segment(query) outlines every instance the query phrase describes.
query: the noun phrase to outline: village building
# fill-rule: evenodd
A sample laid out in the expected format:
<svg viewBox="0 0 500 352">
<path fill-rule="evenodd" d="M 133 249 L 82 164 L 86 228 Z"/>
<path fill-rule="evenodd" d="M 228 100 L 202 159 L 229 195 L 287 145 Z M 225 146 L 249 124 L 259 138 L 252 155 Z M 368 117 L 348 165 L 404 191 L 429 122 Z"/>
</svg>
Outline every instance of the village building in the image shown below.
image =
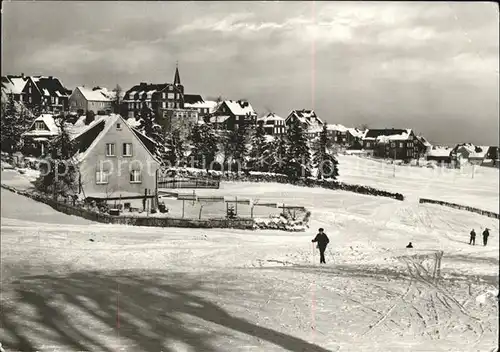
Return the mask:
<svg viewBox="0 0 500 352">
<path fill-rule="evenodd" d="M 171 109 L 184 109 L 184 87 L 181 83 L 178 67 L 176 67 L 174 78 L 174 83 L 151 84 L 143 82 L 134 86 L 125 92 L 122 104 L 123 104 L 127 113 L 127 117 L 139 117 L 143 108 L 151 108 L 156 116 L 165 117 L 167 116 L 167 111 Z"/>
<path fill-rule="evenodd" d="M 156 185 L 156 173 L 160 166 L 160 162 L 154 154 L 155 142 L 127 124 L 126 120 L 119 115 L 112 114 L 108 116 L 103 116 L 93 122 L 72 138 L 76 149 L 75 162 L 78 167 L 80 194 L 85 198 L 103 199 L 115 197 L 122 197 L 141 196 L 148 192 L 154 194 Z"/>
<path fill-rule="evenodd" d="M 407 161 L 418 157 L 414 142 L 415 138 L 414 132 L 410 129 L 368 129 L 363 139 L 363 149 L 368 150 L 373 150 L 373 157 L 394 159 Z"/>
<path fill-rule="evenodd" d="M 285 118 L 281 117 L 274 113 L 270 113 L 257 119 L 257 124 L 262 124 L 264 130 L 267 135 L 283 135 L 286 131 Z"/>
<path fill-rule="evenodd" d="M 251 128 L 255 127 L 257 120 L 257 114 L 250 103 L 247 101 L 240 100 L 236 101 L 230 100 L 225 100 L 218 105 L 214 113 L 205 116 L 205 122 L 210 123 L 217 129 L 226 130 L 236 130 L 243 124 Z"/>
<path fill-rule="evenodd" d="M 105 88 L 95 87 L 92 90 L 83 86 L 78 86 L 73 91 L 69 99 L 69 103 L 70 111 L 76 112 L 81 115 L 91 111 L 95 114 L 101 112 L 110 114 L 112 108 L 112 104 L 115 93 L 109 91 Z"/>
<path fill-rule="evenodd" d="M 452 161 L 451 154 L 453 148 L 452 148 L 445 146 L 431 146 L 429 150 L 426 153 L 426 160 L 429 161 L 434 161 L 439 164 L 450 165 L 451 165 Z"/>
<path fill-rule="evenodd" d="M 287 130 L 295 121 L 299 121 L 307 137 L 312 138 L 319 136 L 323 128 L 323 122 L 316 114 L 314 110 L 301 109 L 303 110 L 294 110 L 285 118 L 285 123 Z"/>
</svg>

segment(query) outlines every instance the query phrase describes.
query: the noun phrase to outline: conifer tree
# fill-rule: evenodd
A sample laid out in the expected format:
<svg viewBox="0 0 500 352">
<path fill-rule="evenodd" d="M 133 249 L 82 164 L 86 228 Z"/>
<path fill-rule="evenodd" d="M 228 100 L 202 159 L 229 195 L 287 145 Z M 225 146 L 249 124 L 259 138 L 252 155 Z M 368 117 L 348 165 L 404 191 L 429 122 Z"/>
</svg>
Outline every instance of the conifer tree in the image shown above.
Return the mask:
<svg viewBox="0 0 500 352">
<path fill-rule="evenodd" d="M 31 123 L 31 113 L 26 109 L 22 103 L 15 102 L 12 95 L 8 95 L 7 97 L 2 97 L 2 103 L 0 127 L 1 133 L 0 132 L 1 150 L 5 152 L 12 153 L 21 149 L 22 145 L 22 134 L 27 131 Z M 5 98 L 7 101 L 3 101 Z"/>
<path fill-rule="evenodd" d="M 278 136 L 270 145 L 268 151 L 264 154 L 265 166 L 266 170 L 274 173 L 284 173 L 287 162 L 288 144 L 286 138 L 283 136 Z"/>
<path fill-rule="evenodd" d="M 156 121 L 156 117 L 152 109 L 151 109 L 144 103 L 140 113 L 139 124 L 138 130 L 155 142 L 155 147 L 154 154 L 158 159 L 163 160 L 165 159 L 165 152 L 166 154 L 164 133 L 162 128 Z"/>
<path fill-rule="evenodd" d="M 218 151 L 217 136 L 212 127 L 207 124 L 195 124 L 191 130 L 190 139 L 192 143 L 192 150 L 191 157 L 193 166 L 197 168 L 203 168 L 208 171 L 215 158 Z"/>
<path fill-rule="evenodd" d="M 252 170 L 257 171 L 267 171 L 266 169 L 265 160 L 268 155 L 268 151 L 269 143 L 267 142 L 265 132 L 262 121 L 257 125 L 257 126 L 254 134 L 251 139 L 251 146 L 252 146 L 250 154 L 250 163 Z"/>
<path fill-rule="evenodd" d="M 313 161 L 313 165 L 318 168 L 317 179 L 330 178 L 335 179 L 338 175 L 338 162 L 335 157 L 333 152 L 328 149 L 328 137 L 327 128 L 325 124 L 320 135 L 319 141 L 316 148 L 314 155 Z"/>
<path fill-rule="evenodd" d="M 248 137 L 248 127 L 246 122 L 242 121 L 241 122 L 236 130 L 234 134 L 234 161 L 238 162 L 240 166 L 245 167 L 246 163 L 246 157 L 248 154 L 248 149 L 247 145 Z"/>
</svg>

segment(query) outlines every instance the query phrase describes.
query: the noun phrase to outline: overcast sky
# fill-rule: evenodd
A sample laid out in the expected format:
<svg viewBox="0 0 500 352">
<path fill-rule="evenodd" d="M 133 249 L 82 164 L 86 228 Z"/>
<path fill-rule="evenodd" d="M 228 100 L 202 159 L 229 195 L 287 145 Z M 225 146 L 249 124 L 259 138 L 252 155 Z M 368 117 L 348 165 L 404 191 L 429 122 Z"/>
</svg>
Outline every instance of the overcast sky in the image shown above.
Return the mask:
<svg viewBox="0 0 500 352">
<path fill-rule="evenodd" d="M 229 99 L 248 99 L 260 115 L 272 111 L 285 118 L 292 109 L 315 109 L 319 116 L 329 123 L 340 123 L 352 127 L 365 123 L 374 128 L 412 128 L 432 141 L 442 143 L 471 142 L 482 145 L 498 144 L 499 105 L 499 11 L 495 3 L 297 2 L 44 2 L 3 2 L 2 41 L 2 74 L 38 74 L 58 76 L 70 90 L 78 85 L 114 87 L 118 82 L 125 90 L 140 82 L 160 83 L 172 82 L 177 59 L 186 93 L 200 94 L 206 97 L 222 96 Z"/>
</svg>

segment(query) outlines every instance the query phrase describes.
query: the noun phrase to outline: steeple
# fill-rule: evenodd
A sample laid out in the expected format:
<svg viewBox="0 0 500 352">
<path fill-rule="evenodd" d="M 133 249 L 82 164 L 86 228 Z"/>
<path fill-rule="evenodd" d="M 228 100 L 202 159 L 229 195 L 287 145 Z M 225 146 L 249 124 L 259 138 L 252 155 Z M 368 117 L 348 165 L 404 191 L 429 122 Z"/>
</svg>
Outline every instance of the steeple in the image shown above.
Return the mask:
<svg viewBox="0 0 500 352">
<path fill-rule="evenodd" d="M 179 72 L 178 67 L 178 62 L 176 62 L 176 69 L 174 79 L 174 85 L 179 85 L 181 84 Z"/>
</svg>

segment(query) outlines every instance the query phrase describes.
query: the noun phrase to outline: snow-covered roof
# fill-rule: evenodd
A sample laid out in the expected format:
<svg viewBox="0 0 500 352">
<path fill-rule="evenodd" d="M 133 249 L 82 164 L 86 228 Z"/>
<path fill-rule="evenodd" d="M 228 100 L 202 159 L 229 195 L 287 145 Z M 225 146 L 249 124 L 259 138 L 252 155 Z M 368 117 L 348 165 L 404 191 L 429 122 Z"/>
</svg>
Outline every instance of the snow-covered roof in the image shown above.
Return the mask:
<svg viewBox="0 0 500 352">
<path fill-rule="evenodd" d="M 80 91 L 87 101 L 92 101 L 107 102 L 111 101 L 111 100 L 108 89 L 102 88 L 94 90 L 81 86 L 80 86 L 76 88 Z"/>
<path fill-rule="evenodd" d="M 428 142 L 426 138 L 422 136 L 418 136 L 417 138 L 419 139 L 422 144 L 426 147 L 432 147 L 432 144 L 429 142 Z"/>
<path fill-rule="evenodd" d="M 186 108 L 205 109 L 209 109 L 210 114 L 211 113 L 215 111 L 218 105 L 219 104 L 215 101 L 199 101 L 201 102 L 189 103 L 185 103 L 184 106 Z"/>
<path fill-rule="evenodd" d="M 237 116 L 244 116 L 248 114 L 253 115 L 257 115 L 255 111 L 249 102 L 245 101 L 238 101 L 226 100 L 224 102 L 233 114 Z"/>
<path fill-rule="evenodd" d="M 304 109 L 300 110 L 293 110 L 286 119 L 287 120 L 293 116 L 294 116 L 302 123 L 304 123 L 308 125 L 323 125 L 323 121 L 317 116 L 314 110 L 311 110 Z"/>
<path fill-rule="evenodd" d="M 359 138 L 363 138 L 366 132 L 367 131 L 360 130 L 356 128 L 348 128 L 348 130 L 351 134 L 353 136 Z"/>
<path fill-rule="evenodd" d="M 452 148 L 444 146 L 434 146 L 428 151 L 427 156 L 436 157 L 449 157 L 452 150 Z"/>
<path fill-rule="evenodd" d="M 49 91 L 45 88 L 43 88 L 43 92 L 44 96 L 50 96 L 50 95 Z"/>
<path fill-rule="evenodd" d="M 393 129 L 377 130 L 372 129 L 367 131 L 364 137 L 365 140 L 371 140 L 380 142 L 384 143 L 385 142 L 405 140 L 408 140 L 412 132 L 412 129 L 401 129 L 397 130 Z"/>
<path fill-rule="evenodd" d="M 273 121 L 285 121 L 285 118 L 282 117 L 277 115 L 274 113 L 269 113 L 269 114 L 258 118 L 257 121 L 261 121 L 265 123 L 267 123 Z"/>
<path fill-rule="evenodd" d="M 346 132 L 349 129 L 344 126 L 340 124 L 327 124 L 327 130 L 332 131 Z"/>
<path fill-rule="evenodd" d="M 469 158 L 473 158 L 484 159 L 490 147 L 488 146 L 476 146 L 474 152 L 472 152 L 469 156 Z"/>
<path fill-rule="evenodd" d="M 129 117 L 126 121 L 127 124 L 132 127 L 135 128 L 139 127 L 140 123 L 140 121 L 133 117 Z"/>
<path fill-rule="evenodd" d="M 86 132 L 92 129 L 98 125 L 104 123 L 104 125 L 100 132 L 95 137 L 92 141 L 90 145 L 83 151 L 78 151 L 75 156 L 76 162 L 81 162 L 88 156 L 91 151 L 99 142 L 103 137 L 109 130 L 118 120 L 122 120 L 126 125 L 130 127 L 131 131 L 137 134 L 142 134 L 136 130 L 129 126 L 126 122 L 120 115 L 116 114 L 112 114 L 110 115 L 103 115 L 100 119 L 96 119 L 79 133 L 73 136 L 72 140 L 82 137 Z M 154 160 L 158 161 L 152 153 L 150 149 L 146 147 L 139 137 L 138 139 L 139 143 L 141 143 L 146 149 Z"/>
</svg>

